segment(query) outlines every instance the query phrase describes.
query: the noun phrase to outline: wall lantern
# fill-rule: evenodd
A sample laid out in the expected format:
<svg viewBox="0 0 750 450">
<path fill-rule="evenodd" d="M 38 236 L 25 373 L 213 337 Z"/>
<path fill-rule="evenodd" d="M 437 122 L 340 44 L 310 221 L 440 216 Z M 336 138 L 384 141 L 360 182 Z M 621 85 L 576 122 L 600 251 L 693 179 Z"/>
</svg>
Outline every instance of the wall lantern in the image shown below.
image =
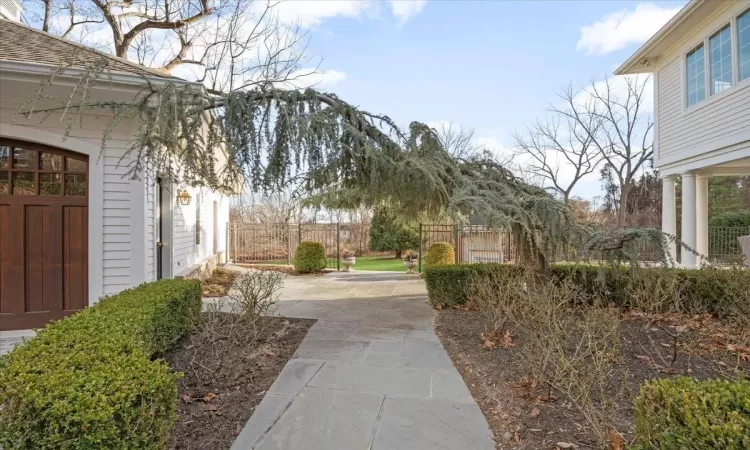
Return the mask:
<svg viewBox="0 0 750 450">
<path fill-rule="evenodd" d="M 181 205 L 186 206 L 190 204 L 192 196 L 185 190 L 179 190 L 177 196 L 178 201 Z"/>
</svg>

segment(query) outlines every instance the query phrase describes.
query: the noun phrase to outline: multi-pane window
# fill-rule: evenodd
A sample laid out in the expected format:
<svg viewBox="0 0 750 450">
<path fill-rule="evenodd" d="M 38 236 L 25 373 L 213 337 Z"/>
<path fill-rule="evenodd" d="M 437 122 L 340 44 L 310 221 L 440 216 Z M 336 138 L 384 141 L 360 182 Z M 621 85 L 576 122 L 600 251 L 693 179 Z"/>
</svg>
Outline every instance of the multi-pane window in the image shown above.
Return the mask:
<svg viewBox="0 0 750 450">
<path fill-rule="evenodd" d="M 733 74 L 732 69 L 731 30 L 729 25 L 728 25 L 712 36 L 709 40 L 710 84 L 710 94 L 714 95 L 721 92 L 726 89 L 731 87 Z"/>
<path fill-rule="evenodd" d="M 22 146 L 9 143 L 0 143 L 0 195 L 78 196 L 87 196 L 87 157 L 82 155 L 76 155 L 63 151 L 44 148 L 37 148 L 33 145 L 26 144 Z"/>
<path fill-rule="evenodd" d="M 737 39 L 739 72 L 738 73 L 740 81 L 750 78 L 750 9 L 737 18 Z"/>
<path fill-rule="evenodd" d="M 687 95 L 687 102 L 688 106 L 695 104 L 705 99 L 705 65 L 704 46 L 700 45 L 688 54 L 686 60 Z"/>
</svg>

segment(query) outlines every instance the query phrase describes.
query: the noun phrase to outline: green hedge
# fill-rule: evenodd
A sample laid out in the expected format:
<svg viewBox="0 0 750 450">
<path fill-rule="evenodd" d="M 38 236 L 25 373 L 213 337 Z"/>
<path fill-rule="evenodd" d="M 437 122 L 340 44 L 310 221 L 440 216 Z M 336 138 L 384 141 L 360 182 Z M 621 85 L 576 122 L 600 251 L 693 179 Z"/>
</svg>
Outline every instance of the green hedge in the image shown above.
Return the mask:
<svg viewBox="0 0 750 450">
<path fill-rule="evenodd" d="M 590 299 L 598 298 L 622 308 L 634 308 L 645 307 L 631 294 L 639 289 L 645 292 L 659 285 L 670 285 L 676 289 L 668 304 L 662 305 L 665 311 L 674 311 L 693 314 L 709 313 L 720 318 L 727 318 L 741 310 L 750 312 L 750 299 L 748 295 L 750 283 L 750 270 L 705 269 L 697 270 L 662 268 L 644 268 L 633 271 L 625 267 L 611 267 L 584 265 L 560 264 L 549 267 L 551 276 L 558 281 L 571 280 Z M 424 271 L 430 301 L 435 305 L 449 306 L 467 302 L 470 290 L 469 283 L 472 275 L 491 272 L 516 277 L 524 274 L 524 267 L 505 264 L 459 264 L 461 265 L 428 267 Z"/>
<path fill-rule="evenodd" d="M 327 266 L 325 246 L 322 243 L 309 241 L 303 241 L 298 246 L 295 252 L 294 259 L 294 266 L 296 271 L 300 273 L 310 273 L 322 271 Z"/>
<path fill-rule="evenodd" d="M 424 274 L 429 300 L 432 305 L 451 306 L 466 303 L 469 299 L 472 277 L 490 273 L 506 275 L 510 277 L 522 276 L 524 272 L 522 266 L 494 263 L 486 263 L 484 264 L 469 264 L 447 265 L 427 267 Z"/>
<path fill-rule="evenodd" d="M 685 377 L 652 380 L 642 385 L 635 403 L 635 425 L 637 448 L 643 450 L 688 450 L 709 449 L 738 450 L 750 448 L 750 381 L 731 382 L 720 380 L 699 381 Z"/>
<path fill-rule="evenodd" d="M 425 257 L 425 262 L 426 266 L 451 265 L 455 263 L 455 252 L 453 247 L 450 243 L 444 242 L 436 242 L 430 246 Z"/>
<path fill-rule="evenodd" d="M 163 280 L 142 285 L 105 299 L 75 315 L 47 326 L 37 336 L 0 359 L 0 447 L 7 449 L 110 449 L 165 448 L 174 419 L 177 399 L 176 382 L 180 375 L 172 371 L 164 361 L 154 358 L 168 349 L 188 332 L 200 315 L 201 305 L 201 289 L 198 280 Z"/>
<path fill-rule="evenodd" d="M 663 312 L 673 311 L 691 314 L 709 313 L 720 318 L 727 318 L 737 311 L 737 306 L 743 303 L 750 305 L 746 287 L 750 285 L 750 271 L 733 269 L 705 269 L 695 270 L 671 268 L 644 268 L 634 271 L 624 267 L 606 267 L 586 265 L 567 265 L 562 264 L 550 266 L 550 272 L 556 280 L 571 280 L 592 298 L 598 296 L 621 308 L 636 308 L 643 307 L 632 295 L 633 291 L 640 290 L 646 292 L 664 284 L 665 280 L 671 280 L 675 289 L 673 298 Z"/>
</svg>

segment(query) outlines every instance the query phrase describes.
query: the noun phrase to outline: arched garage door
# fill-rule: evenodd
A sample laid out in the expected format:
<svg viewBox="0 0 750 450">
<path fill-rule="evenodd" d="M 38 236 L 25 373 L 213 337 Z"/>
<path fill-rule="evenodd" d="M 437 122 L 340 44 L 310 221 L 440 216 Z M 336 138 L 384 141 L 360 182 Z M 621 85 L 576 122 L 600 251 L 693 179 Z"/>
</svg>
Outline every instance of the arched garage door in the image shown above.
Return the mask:
<svg viewBox="0 0 750 450">
<path fill-rule="evenodd" d="M 85 307 L 87 303 L 88 189 L 88 156 L 30 143 L 0 139 L 0 330 L 8 330 L 41 327 L 50 320 L 63 317 Z"/>
</svg>

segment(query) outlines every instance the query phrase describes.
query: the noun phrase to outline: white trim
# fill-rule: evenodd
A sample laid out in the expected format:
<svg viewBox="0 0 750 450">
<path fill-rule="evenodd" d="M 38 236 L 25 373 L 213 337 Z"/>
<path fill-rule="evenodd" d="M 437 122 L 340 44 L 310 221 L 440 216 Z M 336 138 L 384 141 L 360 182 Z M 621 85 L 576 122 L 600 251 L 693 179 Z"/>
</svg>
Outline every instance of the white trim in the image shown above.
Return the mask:
<svg viewBox="0 0 750 450">
<path fill-rule="evenodd" d="M 711 171 L 710 167 L 721 164 L 745 158 L 749 156 L 748 147 L 750 143 L 746 142 L 728 148 L 719 150 L 706 154 L 699 154 L 700 157 L 692 160 L 686 161 L 681 160 L 669 167 L 665 167 L 662 163 L 656 164 L 662 176 L 676 175 L 686 171 L 703 170 Z M 743 173 L 743 169 L 739 167 L 733 169 L 731 173 L 750 174 L 750 170 L 745 171 L 749 173 Z M 720 169 L 717 173 L 721 173 Z"/>
<path fill-rule="evenodd" d="M 685 148 L 659 159 L 655 159 L 655 165 L 659 167 L 696 157 L 702 156 L 713 151 L 718 151 L 726 148 L 729 149 L 734 146 L 741 145 L 747 146 L 750 139 L 750 128 L 743 132 L 726 136 L 720 139 L 714 140 L 706 144 Z M 750 124 L 750 117 L 747 122 Z"/>
<path fill-rule="evenodd" d="M 7 138 L 47 145 L 58 148 L 88 155 L 89 159 L 88 233 L 88 280 L 89 306 L 95 304 L 103 294 L 103 215 L 104 171 L 103 159 L 98 158 L 102 148 L 85 141 L 40 129 L 0 122 L 0 136 Z"/>
<path fill-rule="evenodd" d="M 692 14 L 694 10 L 704 2 L 704 0 L 693 0 L 684 7 L 666 24 L 658 31 L 620 66 L 615 71 L 615 75 L 622 75 L 627 73 L 631 73 L 629 69 L 634 65 L 639 64 L 639 61 L 655 46 L 660 42 L 688 17 Z"/>
<path fill-rule="evenodd" d="M 144 242 L 146 234 L 145 220 L 146 204 L 145 200 L 146 192 L 146 183 L 141 173 L 141 181 L 134 183 L 130 183 L 130 201 L 131 205 L 130 209 L 131 219 L 130 235 L 131 253 L 131 283 L 134 287 L 147 281 L 146 270 L 147 268 Z"/>
<path fill-rule="evenodd" d="M 102 74 L 98 80 L 100 83 L 111 84 L 113 83 L 135 87 L 142 89 L 144 85 L 148 84 L 157 85 L 165 85 L 171 83 L 192 86 L 201 90 L 205 88 L 201 83 L 195 82 L 191 82 L 178 78 L 162 78 L 155 76 L 141 75 L 115 71 L 109 71 Z M 50 77 L 59 67 L 49 64 L 0 60 L 0 72 L 14 73 L 22 76 L 22 78 L 27 78 L 31 76 L 41 76 Z M 62 79 L 74 79 L 79 78 L 84 75 L 87 71 L 83 69 L 71 68 L 66 68 L 56 75 L 55 79 L 59 82 Z"/>
</svg>

